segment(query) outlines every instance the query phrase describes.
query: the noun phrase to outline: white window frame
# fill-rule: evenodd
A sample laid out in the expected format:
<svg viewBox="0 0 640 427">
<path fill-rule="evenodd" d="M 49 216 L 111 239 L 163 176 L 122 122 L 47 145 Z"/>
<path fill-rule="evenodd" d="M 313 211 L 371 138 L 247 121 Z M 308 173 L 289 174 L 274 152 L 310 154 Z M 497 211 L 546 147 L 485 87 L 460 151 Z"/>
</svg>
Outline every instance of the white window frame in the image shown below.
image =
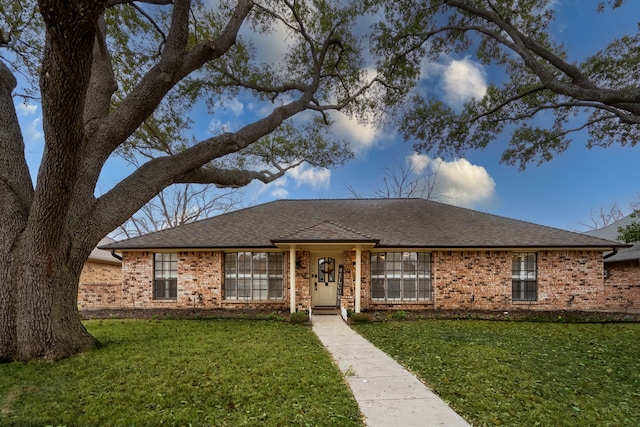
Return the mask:
<svg viewBox="0 0 640 427">
<path fill-rule="evenodd" d="M 431 301 L 433 292 L 431 276 L 431 254 L 427 252 L 388 252 L 371 252 L 371 300 L 376 301 L 396 303 Z M 375 284 L 379 285 L 382 281 L 383 296 L 376 296 L 381 290 L 378 286 L 374 289 Z M 398 284 L 398 289 L 390 289 L 391 280 Z M 406 268 L 412 265 L 414 268 Z"/>
<path fill-rule="evenodd" d="M 280 252 L 245 252 L 226 252 L 224 259 L 224 299 L 230 301 L 254 300 L 258 301 L 269 300 L 284 300 L 284 254 Z M 263 262 L 264 268 L 260 267 Z"/>
<path fill-rule="evenodd" d="M 538 295 L 538 290 L 537 269 L 538 265 L 537 258 L 537 253 L 533 252 L 512 252 L 512 301 L 517 302 L 526 302 L 537 301 Z M 526 289 L 533 283 L 533 290 Z"/>
</svg>

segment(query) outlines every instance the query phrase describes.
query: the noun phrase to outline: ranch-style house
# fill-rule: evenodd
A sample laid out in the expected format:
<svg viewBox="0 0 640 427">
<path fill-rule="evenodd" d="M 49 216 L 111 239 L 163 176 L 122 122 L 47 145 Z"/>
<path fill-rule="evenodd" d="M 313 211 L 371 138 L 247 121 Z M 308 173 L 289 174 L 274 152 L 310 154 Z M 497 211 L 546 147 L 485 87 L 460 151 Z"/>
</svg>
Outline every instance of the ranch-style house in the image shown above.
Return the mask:
<svg viewBox="0 0 640 427">
<path fill-rule="evenodd" d="M 79 298 L 79 308 L 175 308 L 260 309 L 296 312 L 330 307 L 357 312 L 365 310 L 582 310 L 619 310 L 640 307 L 640 300 L 629 301 L 624 289 L 604 283 L 604 254 L 627 246 L 622 243 L 421 199 L 316 199 L 274 201 L 170 229 L 102 246 L 122 258 L 122 281 L 118 284 L 105 284 L 100 304 L 90 298 Z"/>
</svg>

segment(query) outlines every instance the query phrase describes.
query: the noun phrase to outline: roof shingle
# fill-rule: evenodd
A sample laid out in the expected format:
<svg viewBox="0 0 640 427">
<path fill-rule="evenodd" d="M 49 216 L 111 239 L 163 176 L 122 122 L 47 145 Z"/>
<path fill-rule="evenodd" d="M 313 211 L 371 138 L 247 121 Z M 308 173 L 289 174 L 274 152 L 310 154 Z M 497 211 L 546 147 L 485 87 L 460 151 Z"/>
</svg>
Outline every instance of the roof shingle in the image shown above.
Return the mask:
<svg viewBox="0 0 640 427">
<path fill-rule="evenodd" d="M 273 248 L 274 242 L 297 241 L 337 241 L 378 242 L 376 247 L 473 248 L 539 248 L 552 247 L 609 249 L 624 245 L 599 238 L 498 216 L 422 199 L 316 199 L 312 200 L 279 200 L 232 212 L 167 230 L 153 233 L 104 246 L 109 249 L 230 248 Z"/>
</svg>

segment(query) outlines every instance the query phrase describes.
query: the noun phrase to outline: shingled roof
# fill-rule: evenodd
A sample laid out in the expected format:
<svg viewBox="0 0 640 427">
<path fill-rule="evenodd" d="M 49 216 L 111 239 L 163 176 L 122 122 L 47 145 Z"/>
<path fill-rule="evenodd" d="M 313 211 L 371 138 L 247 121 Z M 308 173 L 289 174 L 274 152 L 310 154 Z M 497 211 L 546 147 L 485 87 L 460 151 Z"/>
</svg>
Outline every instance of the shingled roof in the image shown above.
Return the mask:
<svg viewBox="0 0 640 427">
<path fill-rule="evenodd" d="M 605 239 L 618 241 L 618 229 L 622 227 L 626 227 L 637 220 L 629 215 L 607 226 L 586 232 L 584 233 L 588 235 Z M 621 249 L 605 259 L 605 262 L 614 262 L 640 259 L 640 242 L 636 242 L 630 247 Z"/>
<path fill-rule="evenodd" d="M 102 248 L 119 250 L 136 249 L 274 248 L 276 243 L 319 242 L 369 243 L 382 248 L 406 247 L 427 248 L 584 248 L 607 250 L 625 245 L 599 238 L 516 220 L 422 199 L 315 199 L 311 200 L 279 200 L 228 213 L 200 221 L 103 246 Z"/>
</svg>

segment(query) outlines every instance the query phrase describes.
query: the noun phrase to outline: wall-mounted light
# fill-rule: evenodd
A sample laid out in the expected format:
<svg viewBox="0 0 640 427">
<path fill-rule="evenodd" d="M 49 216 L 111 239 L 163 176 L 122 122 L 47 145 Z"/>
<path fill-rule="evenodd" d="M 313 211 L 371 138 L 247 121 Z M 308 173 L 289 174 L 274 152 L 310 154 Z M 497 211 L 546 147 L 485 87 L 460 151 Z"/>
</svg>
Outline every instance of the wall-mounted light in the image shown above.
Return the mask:
<svg viewBox="0 0 640 427">
<path fill-rule="evenodd" d="M 296 257 L 295 261 L 295 265 L 297 269 L 301 268 L 301 259 L 300 257 Z"/>
</svg>

